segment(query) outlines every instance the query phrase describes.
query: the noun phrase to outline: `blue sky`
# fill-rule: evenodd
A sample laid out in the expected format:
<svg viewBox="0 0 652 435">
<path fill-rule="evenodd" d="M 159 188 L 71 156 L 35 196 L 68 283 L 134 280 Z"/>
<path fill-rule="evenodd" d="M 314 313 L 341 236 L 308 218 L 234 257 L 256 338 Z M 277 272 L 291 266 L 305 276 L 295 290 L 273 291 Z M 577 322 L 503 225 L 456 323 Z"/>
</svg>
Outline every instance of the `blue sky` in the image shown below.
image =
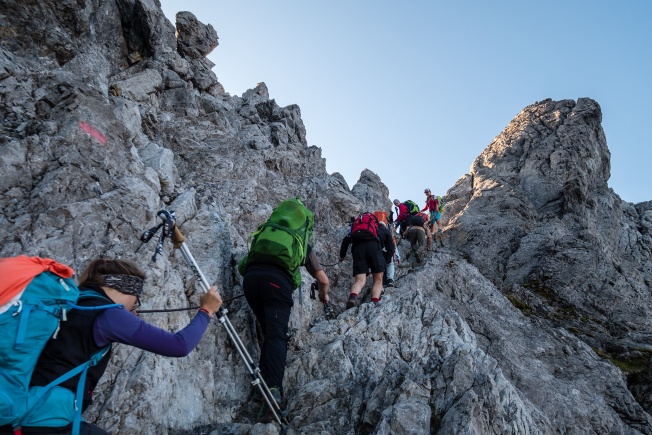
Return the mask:
<svg viewBox="0 0 652 435">
<path fill-rule="evenodd" d="M 352 188 L 365 167 L 377 173 L 390 190 L 390 197 L 423 203 L 425 186 L 442 195 L 465 173 L 478 155 L 524 107 L 547 98 L 560 99 L 594 98 L 602 107 L 604 129 L 611 154 L 612 169 L 609 184 L 622 199 L 634 203 L 652 199 L 647 182 L 649 167 L 652 163 L 652 142 L 645 126 L 652 120 L 652 0 L 549 0 L 544 2 L 503 0 L 445 1 L 432 0 L 388 1 L 239 0 L 226 2 L 211 0 L 161 0 L 163 10 L 173 24 L 177 11 L 191 11 L 200 21 L 216 28 L 220 44 L 208 57 L 220 82 L 231 95 L 239 95 L 263 81 L 279 105 L 299 104 L 306 129 L 308 144 L 321 147 L 329 173 L 340 172 Z"/>
</svg>

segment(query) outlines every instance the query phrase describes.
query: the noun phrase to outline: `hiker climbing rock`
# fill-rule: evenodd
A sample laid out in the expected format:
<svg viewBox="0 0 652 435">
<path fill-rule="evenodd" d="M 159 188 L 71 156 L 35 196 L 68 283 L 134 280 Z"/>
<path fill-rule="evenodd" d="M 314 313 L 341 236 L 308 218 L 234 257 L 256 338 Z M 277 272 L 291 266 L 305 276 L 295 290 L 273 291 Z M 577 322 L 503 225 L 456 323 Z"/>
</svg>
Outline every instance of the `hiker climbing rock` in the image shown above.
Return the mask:
<svg viewBox="0 0 652 435">
<path fill-rule="evenodd" d="M 383 286 L 393 286 L 393 271 L 394 273 L 393 261 L 395 253 L 395 239 L 388 226 L 387 214 L 385 212 L 377 211 L 373 213 L 377 218 L 379 222 L 377 233 L 378 237 L 381 242 L 383 255 L 385 260 L 385 269 L 383 275 Z M 391 267 L 391 278 L 390 275 L 390 265 Z"/>
<path fill-rule="evenodd" d="M 351 287 L 346 307 L 348 309 L 359 305 L 359 295 L 366 282 L 367 274 L 370 270 L 373 278 L 373 286 L 371 292 L 371 299 L 374 304 L 379 304 L 382 292 L 382 279 L 385 266 L 381 243 L 378 237 L 378 231 L 379 225 L 378 220 L 373 213 L 364 213 L 355 218 L 350 231 L 342 240 L 340 251 L 340 262 L 345 259 L 350 244 L 352 246 L 353 272 L 354 281 Z"/>
<path fill-rule="evenodd" d="M 408 218 L 408 226 L 403 235 L 410 241 L 411 251 L 406 257 L 413 255 L 417 263 L 420 263 L 423 255 L 423 249 L 429 250 L 431 243 L 431 234 L 426 224 L 427 216 L 421 212 Z"/>
<path fill-rule="evenodd" d="M 428 211 L 429 217 L 427 224 L 431 233 L 435 234 L 434 227 L 437 226 L 437 233 L 442 233 L 441 220 L 441 212 L 443 212 L 443 200 L 438 196 L 432 194 L 430 188 L 425 188 L 424 193 L 426 196 L 426 202 L 425 206 L 421 211 Z"/>
<path fill-rule="evenodd" d="M 393 199 L 393 203 L 397 210 L 397 216 L 395 220 L 395 224 L 399 227 L 399 234 L 402 235 L 406 227 L 404 222 L 406 217 L 410 215 L 405 204 L 401 203 L 398 199 Z"/>
<path fill-rule="evenodd" d="M 296 197 L 282 202 L 273 211 L 269 219 L 252 234 L 252 243 L 248 253 L 239 263 L 238 270 L 243 276 L 243 287 L 246 299 L 256 318 L 264 334 L 259 363 L 261 373 L 275 401 L 280 405 L 283 395 L 283 379 L 286 365 L 288 324 L 293 304 L 292 292 L 301 285 L 300 265 L 304 265 L 309 274 L 317 280 L 320 300 L 327 303 L 329 299 L 329 281 L 312 248 L 308 243 L 313 230 L 314 220 L 312 212 Z M 263 400 L 254 389 L 254 399 Z"/>
<path fill-rule="evenodd" d="M 419 207 L 414 201 L 408 200 L 402 203 L 398 199 L 394 199 L 393 203 L 398 209 L 398 215 L 395 221 L 400 227 L 399 234 L 403 234 L 407 227 L 407 220 L 409 216 L 414 215 L 419 212 Z"/>
<path fill-rule="evenodd" d="M 175 357 L 185 357 L 196 347 L 207 328 L 210 319 L 221 307 L 222 301 L 215 285 L 200 297 L 201 307 L 189 324 L 179 332 L 172 333 L 148 324 L 133 313 L 142 298 L 145 275 L 132 261 L 116 259 L 96 259 L 88 265 L 79 277 L 79 300 L 60 318 L 59 328 L 46 343 L 35 365 L 29 384 L 29 395 L 33 398 L 41 397 L 17 419 L 10 421 L 1 416 L 0 434 L 15 434 L 14 429 L 20 427 L 18 434 L 66 433 L 109 434 L 95 425 L 81 421 L 81 412 L 91 404 L 92 393 L 107 367 L 112 343 L 119 342 L 161 355 Z M 32 316 L 41 308 L 36 306 L 31 310 L 22 311 L 32 300 L 21 301 L 21 296 L 15 295 L 4 308 L 8 310 L 2 314 L 24 318 L 30 329 L 38 329 L 42 325 L 30 323 L 26 316 Z M 48 259 L 21 256 L 21 267 L 14 266 L 8 258 L 1 261 L 4 277 L 11 275 L 4 266 L 11 264 L 9 271 L 24 270 L 23 265 L 30 263 L 41 264 Z M 48 288 L 41 282 L 28 285 L 24 291 L 25 298 L 34 297 L 33 289 L 42 293 Z M 58 279 L 51 280 L 53 286 L 65 286 L 69 292 L 78 288 L 73 284 L 60 284 Z M 33 282 L 40 280 L 48 271 L 34 277 Z M 43 270 L 58 270 L 55 265 Z M 26 336 L 31 340 L 34 335 L 30 333 Z M 0 294 L 6 292 L 3 284 Z M 0 374 L 0 384 L 5 382 Z M 22 373 L 28 367 L 20 367 Z"/>
</svg>

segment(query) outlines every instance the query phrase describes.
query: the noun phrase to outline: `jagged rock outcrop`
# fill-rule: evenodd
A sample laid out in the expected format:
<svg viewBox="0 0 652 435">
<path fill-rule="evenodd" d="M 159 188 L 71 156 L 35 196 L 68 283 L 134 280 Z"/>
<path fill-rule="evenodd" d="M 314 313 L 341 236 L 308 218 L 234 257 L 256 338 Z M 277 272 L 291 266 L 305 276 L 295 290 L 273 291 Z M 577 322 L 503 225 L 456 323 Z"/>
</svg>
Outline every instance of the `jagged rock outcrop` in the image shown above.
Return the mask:
<svg viewBox="0 0 652 435">
<path fill-rule="evenodd" d="M 229 302 L 229 317 L 256 359 L 258 351 L 255 323 L 241 295 L 240 278 L 234 266 L 246 251 L 248 234 L 287 196 L 300 196 L 316 215 L 316 248 L 331 280 L 336 319 L 325 320 L 320 306 L 297 293 L 292 319 L 286 391 L 292 433 L 383 434 L 448 433 L 588 433 L 652 433 L 648 372 L 640 367 L 627 378 L 605 355 L 619 362 L 647 361 L 650 256 L 650 203 L 627 204 L 608 188 L 609 157 L 597 103 L 589 99 L 536 103 L 520 113 L 447 194 L 445 243 L 421 263 L 399 269 L 396 289 L 388 289 L 380 306 L 343 310 L 351 279 L 350 263 L 337 261 L 339 246 L 351 216 L 361 211 L 390 207 L 387 188 L 373 171 L 365 170 L 351 190 L 339 173 L 327 174 L 321 148 L 308 145 L 299 105 L 278 106 L 263 82 L 238 97 L 225 92 L 204 55 L 217 45 L 217 32 L 186 11 L 177 15 L 180 40 L 154 0 L 22 3 L 0 0 L 0 109 L 3 118 L 0 134 L 0 216 L 1 256 L 24 254 L 53 257 L 79 270 L 95 256 L 133 258 L 149 271 L 143 308 L 177 308 L 198 302 L 194 276 L 180 256 L 167 250 L 152 263 L 153 246 L 140 244 L 139 233 L 156 223 L 155 213 L 162 208 L 174 210 L 194 257 Z M 119 344 L 86 417 L 114 433 L 164 434 L 199 433 L 279 433 L 277 425 L 258 423 L 249 403 L 250 379 L 222 327 L 215 322 L 190 357 L 167 359 Z M 153 324 L 173 330 L 183 327 L 193 313 L 146 314 Z"/>
<path fill-rule="evenodd" d="M 554 101 L 547 100 L 525 108 L 473 163 L 470 176 L 450 191 L 456 199 L 456 210 L 465 209 L 451 220 L 450 242 L 525 311 L 550 320 L 554 324 L 575 332 L 596 350 L 627 366 L 635 385 L 650 359 L 650 336 L 652 301 L 650 296 L 651 270 L 650 203 L 630 204 L 623 201 L 607 185 L 610 172 L 610 156 L 601 124 L 601 111 L 597 103 L 589 99 Z M 640 400 L 650 401 L 639 394 Z"/>
</svg>

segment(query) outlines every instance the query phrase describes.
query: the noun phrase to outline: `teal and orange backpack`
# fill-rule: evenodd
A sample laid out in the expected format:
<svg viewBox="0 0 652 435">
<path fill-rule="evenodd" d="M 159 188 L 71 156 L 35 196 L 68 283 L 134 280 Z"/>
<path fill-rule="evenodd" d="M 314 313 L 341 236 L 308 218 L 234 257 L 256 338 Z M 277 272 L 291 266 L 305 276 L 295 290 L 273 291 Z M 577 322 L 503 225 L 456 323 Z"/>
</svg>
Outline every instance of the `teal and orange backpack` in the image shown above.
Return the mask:
<svg viewBox="0 0 652 435">
<path fill-rule="evenodd" d="M 89 309 L 75 305 L 79 298 L 84 296 L 71 278 L 75 272 L 69 267 L 50 259 L 37 257 L 18 256 L 9 258 L 0 258 L 0 332 L 0 414 L 0 426 L 10 425 L 18 429 L 24 420 L 30 417 L 30 410 L 56 386 L 81 373 L 80 385 L 84 385 L 85 373 L 89 367 L 96 364 L 108 351 L 110 346 L 99 352 L 89 361 L 70 371 L 46 386 L 30 389 L 30 381 L 39 356 L 48 341 L 56 338 L 61 322 L 66 321 L 67 313 L 73 309 Z M 81 406 L 79 406 L 73 422 L 73 434 L 78 433 L 81 419 Z M 107 300 L 108 304 L 91 309 L 101 309 L 120 306 Z M 91 297 L 104 298 L 98 293 Z M 46 415 L 38 415 L 39 418 L 51 417 Z M 80 395 L 77 403 L 81 403 Z"/>
</svg>

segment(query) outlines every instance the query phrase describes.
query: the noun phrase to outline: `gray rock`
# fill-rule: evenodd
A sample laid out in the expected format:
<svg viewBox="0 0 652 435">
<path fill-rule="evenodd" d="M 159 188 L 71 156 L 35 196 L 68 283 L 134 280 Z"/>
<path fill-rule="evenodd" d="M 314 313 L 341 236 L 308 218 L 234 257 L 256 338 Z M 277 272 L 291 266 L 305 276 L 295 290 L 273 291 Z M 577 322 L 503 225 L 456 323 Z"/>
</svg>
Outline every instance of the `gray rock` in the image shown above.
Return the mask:
<svg viewBox="0 0 652 435">
<path fill-rule="evenodd" d="M 0 56 L 0 171 L 0 256 L 37 255 L 54 258 L 80 271 L 95 256 L 133 258 L 148 272 L 143 308 L 176 308 L 197 305 L 201 289 L 181 254 L 167 244 L 155 263 L 151 261 L 154 245 L 139 242 L 140 232 L 157 224 L 157 210 L 174 210 L 187 244 L 205 275 L 221 289 L 230 319 L 255 360 L 260 349 L 254 319 L 244 299 L 235 263 L 246 254 L 249 234 L 269 216 L 278 201 L 298 195 L 315 214 L 315 249 L 330 279 L 332 304 L 338 318 L 325 320 L 322 306 L 306 297 L 311 278 L 304 272 L 304 292 L 295 294 L 285 385 L 291 434 L 312 433 L 625 434 L 652 433 L 650 351 L 652 202 L 626 204 L 608 186 L 610 159 L 597 102 L 589 99 L 538 102 L 524 109 L 483 152 L 446 195 L 444 243 L 415 267 L 398 267 L 396 288 L 387 289 L 379 307 L 365 302 L 355 309 L 343 310 L 352 276 L 350 262 L 338 263 L 339 242 L 347 230 L 349 217 L 361 211 L 390 208 L 387 188 L 372 170 L 365 170 L 351 190 L 339 173 L 328 174 L 320 148 L 308 145 L 299 105 L 277 106 L 263 82 L 238 97 L 225 93 L 205 59 L 214 32 L 184 13 L 184 35 L 180 44 L 156 2 L 147 0 L 74 5 L 46 0 L 37 4 L 0 0 L 4 14 Z M 198 433 L 231 434 L 281 433 L 277 424 L 259 420 L 249 400 L 251 378 L 220 323 L 214 322 L 190 356 L 173 360 L 118 344 L 85 418 L 115 433 L 172 434 Z M 150 323 L 175 332 L 186 325 L 193 311 L 146 315 Z"/>
<path fill-rule="evenodd" d="M 110 85 L 110 91 L 112 95 L 119 96 L 129 99 L 142 102 L 148 100 L 150 94 L 154 93 L 157 89 L 161 87 L 163 79 L 157 70 L 146 70 L 141 73 L 135 75 L 125 80 L 115 82 Z"/>
<path fill-rule="evenodd" d="M 177 12 L 176 18 L 177 49 L 182 56 L 198 59 L 206 57 L 219 45 L 217 33 L 211 24 L 204 25 L 190 12 Z"/>
</svg>

